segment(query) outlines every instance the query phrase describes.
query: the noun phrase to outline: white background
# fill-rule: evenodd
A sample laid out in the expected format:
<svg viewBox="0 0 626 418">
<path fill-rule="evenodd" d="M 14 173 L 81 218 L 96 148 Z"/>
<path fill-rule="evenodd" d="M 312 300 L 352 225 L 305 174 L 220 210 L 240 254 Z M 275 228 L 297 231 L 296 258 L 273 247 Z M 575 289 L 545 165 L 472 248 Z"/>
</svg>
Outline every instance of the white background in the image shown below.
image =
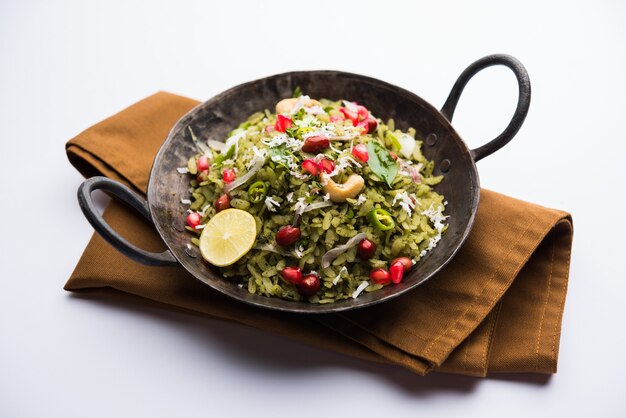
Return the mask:
<svg viewBox="0 0 626 418">
<path fill-rule="evenodd" d="M 67 2 L 0 2 L 0 255 L 0 417 L 229 416 L 425 416 L 567 416 L 626 417 L 625 305 L 624 216 L 626 76 L 626 4 L 622 2 L 443 2 L 337 2 L 317 1 L 249 2 Z M 497 51 L 514 55 L 527 66 L 534 89 L 529 117 L 513 142 L 478 165 L 483 186 L 516 197 L 573 212 L 575 235 L 569 290 L 564 318 L 558 375 L 547 378 L 524 375 L 482 379 L 435 374 L 422 378 L 396 367 L 369 364 L 240 326 L 133 304 L 75 297 L 61 290 L 92 233 L 76 204 L 75 192 L 82 178 L 65 159 L 64 142 L 91 125 L 160 89 L 204 100 L 238 83 L 275 73 L 299 69 L 335 69 L 367 74 L 411 90 L 440 107 L 458 74 L 475 59 Z M 503 68 L 491 68 L 478 75 L 465 90 L 453 124 L 472 147 L 479 146 L 506 126 L 515 106 L 517 90 L 513 75 Z"/>
</svg>

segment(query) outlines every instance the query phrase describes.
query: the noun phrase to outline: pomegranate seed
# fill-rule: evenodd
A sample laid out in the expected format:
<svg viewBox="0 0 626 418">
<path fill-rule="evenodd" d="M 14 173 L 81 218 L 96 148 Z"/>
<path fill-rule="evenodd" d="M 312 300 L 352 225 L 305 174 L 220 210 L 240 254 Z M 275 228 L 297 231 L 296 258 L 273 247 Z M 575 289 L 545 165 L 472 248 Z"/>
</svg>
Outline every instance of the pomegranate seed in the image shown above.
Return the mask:
<svg viewBox="0 0 626 418">
<path fill-rule="evenodd" d="M 357 111 L 357 113 L 361 120 L 364 120 L 369 118 L 369 112 L 367 108 L 361 105 L 356 105 Z"/>
<path fill-rule="evenodd" d="M 209 172 L 208 170 L 199 171 L 196 177 L 196 181 L 199 183 L 201 183 L 207 180 L 208 180 L 208 176 Z"/>
<path fill-rule="evenodd" d="M 368 118 L 359 122 L 356 126 L 362 129 L 365 135 L 372 132 L 376 129 L 377 125 L 377 121 L 376 120 L 372 118 Z"/>
<path fill-rule="evenodd" d="M 341 116 L 331 116 L 329 120 L 330 122 L 331 123 L 342 122 L 346 119 L 345 118 L 342 114 Z"/>
<path fill-rule="evenodd" d="M 300 228 L 288 225 L 281 228 L 276 235 L 276 242 L 280 245 L 285 247 L 293 244 L 301 237 L 301 233 Z"/>
<path fill-rule="evenodd" d="M 217 213 L 218 212 L 230 208 L 230 198 L 227 194 L 223 194 L 216 200 L 214 205 Z"/>
<path fill-rule="evenodd" d="M 200 225 L 201 221 L 201 217 L 199 213 L 195 212 L 194 212 L 187 214 L 186 221 L 189 227 L 196 229 L 194 228 L 199 225 Z"/>
<path fill-rule="evenodd" d="M 391 282 L 391 278 L 390 273 L 386 270 L 382 268 L 377 268 L 372 270 L 370 274 L 370 278 L 374 283 L 381 284 L 385 285 Z"/>
<path fill-rule="evenodd" d="M 206 171 L 210 168 L 209 167 L 208 157 L 204 155 L 200 157 L 199 157 L 196 162 L 198 172 Z"/>
<path fill-rule="evenodd" d="M 378 123 L 374 118 L 369 118 L 364 121 L 368 123 L 368 133 L 370 133 L 377 129 Z"/>
<path fill-rule="evenodd" d="M 369 158 L 367 147 L 363 144 L 359 144 L 352 148 L 352 154 L 359 160 L 363 162 L 367 162 Z"/>
<path fill-rule="evenodd" d="M 404 274 L 404 266 L 401 262 L 397 261 L 397 262 L 391 264 L 390 271 L 391 279 L 394 284 L 397 284 L 401 282 Z"/>
<path fill-rule="evenodd" d="M 329 147 L 330 146 L 330 142 L 328 138 L 323 136 L 312 136 L 305 139 L 301 149 L 305 152 L 314 153 L 320 151 Z"/>
<path fill-rule="evenodd" d="M 395 160 L 399 159 L 398 158 L 398 157 L 394 152 L 390 151 L 389 152 L 390 156 Z"/>
<path fill-rule="evenodd" d="M 235 180 L 236 176 L 235 171 L 232 169 L 225 169 L 227 170 L 223 170 L 222 175 L 223 179 L 226 184 L 230 183 Z"/>
<path fill-rule="evenodd" d="M 367 239 L 364 239 L 359 242 L 357 249 L 357 253 L 360 259 L 365 260 L 371 259 L 374 255 L 376 250 L 376 244 L 371 241 Z"/>
<path fill-rule="evenodd" d="M 409 271 L 412 267 L 413 263 L 411 259 L 407 257 L 401 257 L 397 258 L 392 261 L 392 265 L 398 262 L 402 263 L 405 272 Z"/>
<path fill-rule="evenodd" d="M 302 162 L 302 169 L 308 172 L 312 175 L 315 176 L 318 174 L 319 168 L 318 164 L 313 160 L 311 159 L 307 159 Z"/>
<path fill-rule="evenodd" d="M 320 161 L 319 166 L 322 171 L 329 174 L 333 172 L 335 168 L 335 163 L 331 160 L 325 158 Z"/>
<path fill-rule="evenodd" d="M 283 269 L 281 273 L 282 277 L 287 281 L 293 284 L 298 285 L 302 280 L 302 273 L 300 268 L 298 267 L 294 267 L 288 266 Z"/>
<path fill-rule="evenodd" d="M 356 126 L 358 122 L 359 117 L 357 112 L 354 112 L 349 110 L 345 108 L 338 109 L 342 112 L 345 117 L 345 118 L 350 119 L 353 123 L 354 126 Z"/>
<path fill-rule="evenodd" d="M 298 285 L 297 285 L 299 293 L 304 296 L 312 296 L 318 292 L 321 286 L 321 282 L 319 278 L 316 274 L 309 274 L 304 276 Z"/>
<path fill-rule="evenodd" d="M 292 127 L 292 120 L 288 117 L 279 114 L 277 117 L 277 120 L 275 124 L 275 130 L 281 132 L 286 132 L 286 129 L 288 129 Z"/>
</svg>

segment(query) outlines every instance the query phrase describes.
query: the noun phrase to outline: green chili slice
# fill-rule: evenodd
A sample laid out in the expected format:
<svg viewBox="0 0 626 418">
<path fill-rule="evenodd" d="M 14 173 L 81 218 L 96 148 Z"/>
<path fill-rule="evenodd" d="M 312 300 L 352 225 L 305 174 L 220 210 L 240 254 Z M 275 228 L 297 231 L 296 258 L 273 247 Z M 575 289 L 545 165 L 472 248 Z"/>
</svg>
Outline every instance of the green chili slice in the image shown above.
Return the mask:
<svg viewBox="0 0 626 418">
<path fill-rule="evenodd" d="M 262 181 L 258 181 L 249 186 L 248 192 L 249 198 L 252 203 L 258 203 L 262 201 L 266 196 L 267 192 L 267 188 L 266 184 Z"/>
<path fill-rule="evenodd" d="M 367 214 L 367 218 L 372 226 L 381 231 L 387 231 L 393 229 L 395 225 L 394 219 L 390 213 L 383 209 L 374 209 Z"/>
</svg>

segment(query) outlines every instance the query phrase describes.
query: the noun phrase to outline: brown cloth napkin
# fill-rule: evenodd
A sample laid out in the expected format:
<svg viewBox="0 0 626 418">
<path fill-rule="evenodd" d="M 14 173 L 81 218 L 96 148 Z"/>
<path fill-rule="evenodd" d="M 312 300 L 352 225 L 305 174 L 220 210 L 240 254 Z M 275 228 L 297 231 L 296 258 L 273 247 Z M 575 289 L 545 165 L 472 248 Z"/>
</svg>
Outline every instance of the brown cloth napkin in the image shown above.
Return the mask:
<svg viewBox="0 0 626 418">
<path fill-rule="evenodd" d="M 421 375 L 433 370 L 479 376 L 500 372 L 556 373 L 562 316 L 566 294 L 573 229 L 571 216 L 566 212 L 545 208 L 483 189 L 475 224 L 468 240 L 453 261 L 433 278 L 413 291 L 389 302 L 348 313 L 310 316 L 280 313 L 252 307 L 223 296 L 194 278 L 181 268 L 147 267 L 131 261 L 94 234 L 64 289 L 71 291 L 117 293 L 122 292 L 170 306 L 252 326 L 367 360 L 399 364 Z M 85 176 L 102 175 L 124 182 L 141 192 L 145 192 L 153 158 L 170 129 L 180 116 L 198 104 L 195 100 L 166 93 L 157 93 L 86 130 L 68 142 L 66 147 L 70 162 Z M 116 230 L 141 247 L 152 250 L 165 248 L 157 233 L 125 206 L 113 201 L 105 211 L 105 218 Z"/>
</svg>

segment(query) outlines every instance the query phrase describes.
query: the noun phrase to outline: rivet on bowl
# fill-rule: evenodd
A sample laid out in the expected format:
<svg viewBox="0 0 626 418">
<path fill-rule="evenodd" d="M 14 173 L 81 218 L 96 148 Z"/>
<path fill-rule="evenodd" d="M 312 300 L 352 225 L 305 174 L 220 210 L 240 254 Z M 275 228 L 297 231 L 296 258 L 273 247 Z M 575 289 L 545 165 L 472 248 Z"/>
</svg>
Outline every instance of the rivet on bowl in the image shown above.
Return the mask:
<svg viewBox="0 0 626 418">
<path fill-rule="evenodd" d="M 175 222 L 174 224 L 173 222 L 173 229 L 174 229 L 179 232 L 185 232 L 185 230 L 184 226 L 182 226 Z M 181 214 L 181 219 L 185 218 L 182 215 Z"/>
<path fill-rule="evenodd" d="M 185 251 L 186 255 L 187 255 L 192 258 L 196 258 L 198 257 L 197 254 L 194 253 L 193 250 L 188 247 L 186 247 L 184 251 Z"/>
</svg>

